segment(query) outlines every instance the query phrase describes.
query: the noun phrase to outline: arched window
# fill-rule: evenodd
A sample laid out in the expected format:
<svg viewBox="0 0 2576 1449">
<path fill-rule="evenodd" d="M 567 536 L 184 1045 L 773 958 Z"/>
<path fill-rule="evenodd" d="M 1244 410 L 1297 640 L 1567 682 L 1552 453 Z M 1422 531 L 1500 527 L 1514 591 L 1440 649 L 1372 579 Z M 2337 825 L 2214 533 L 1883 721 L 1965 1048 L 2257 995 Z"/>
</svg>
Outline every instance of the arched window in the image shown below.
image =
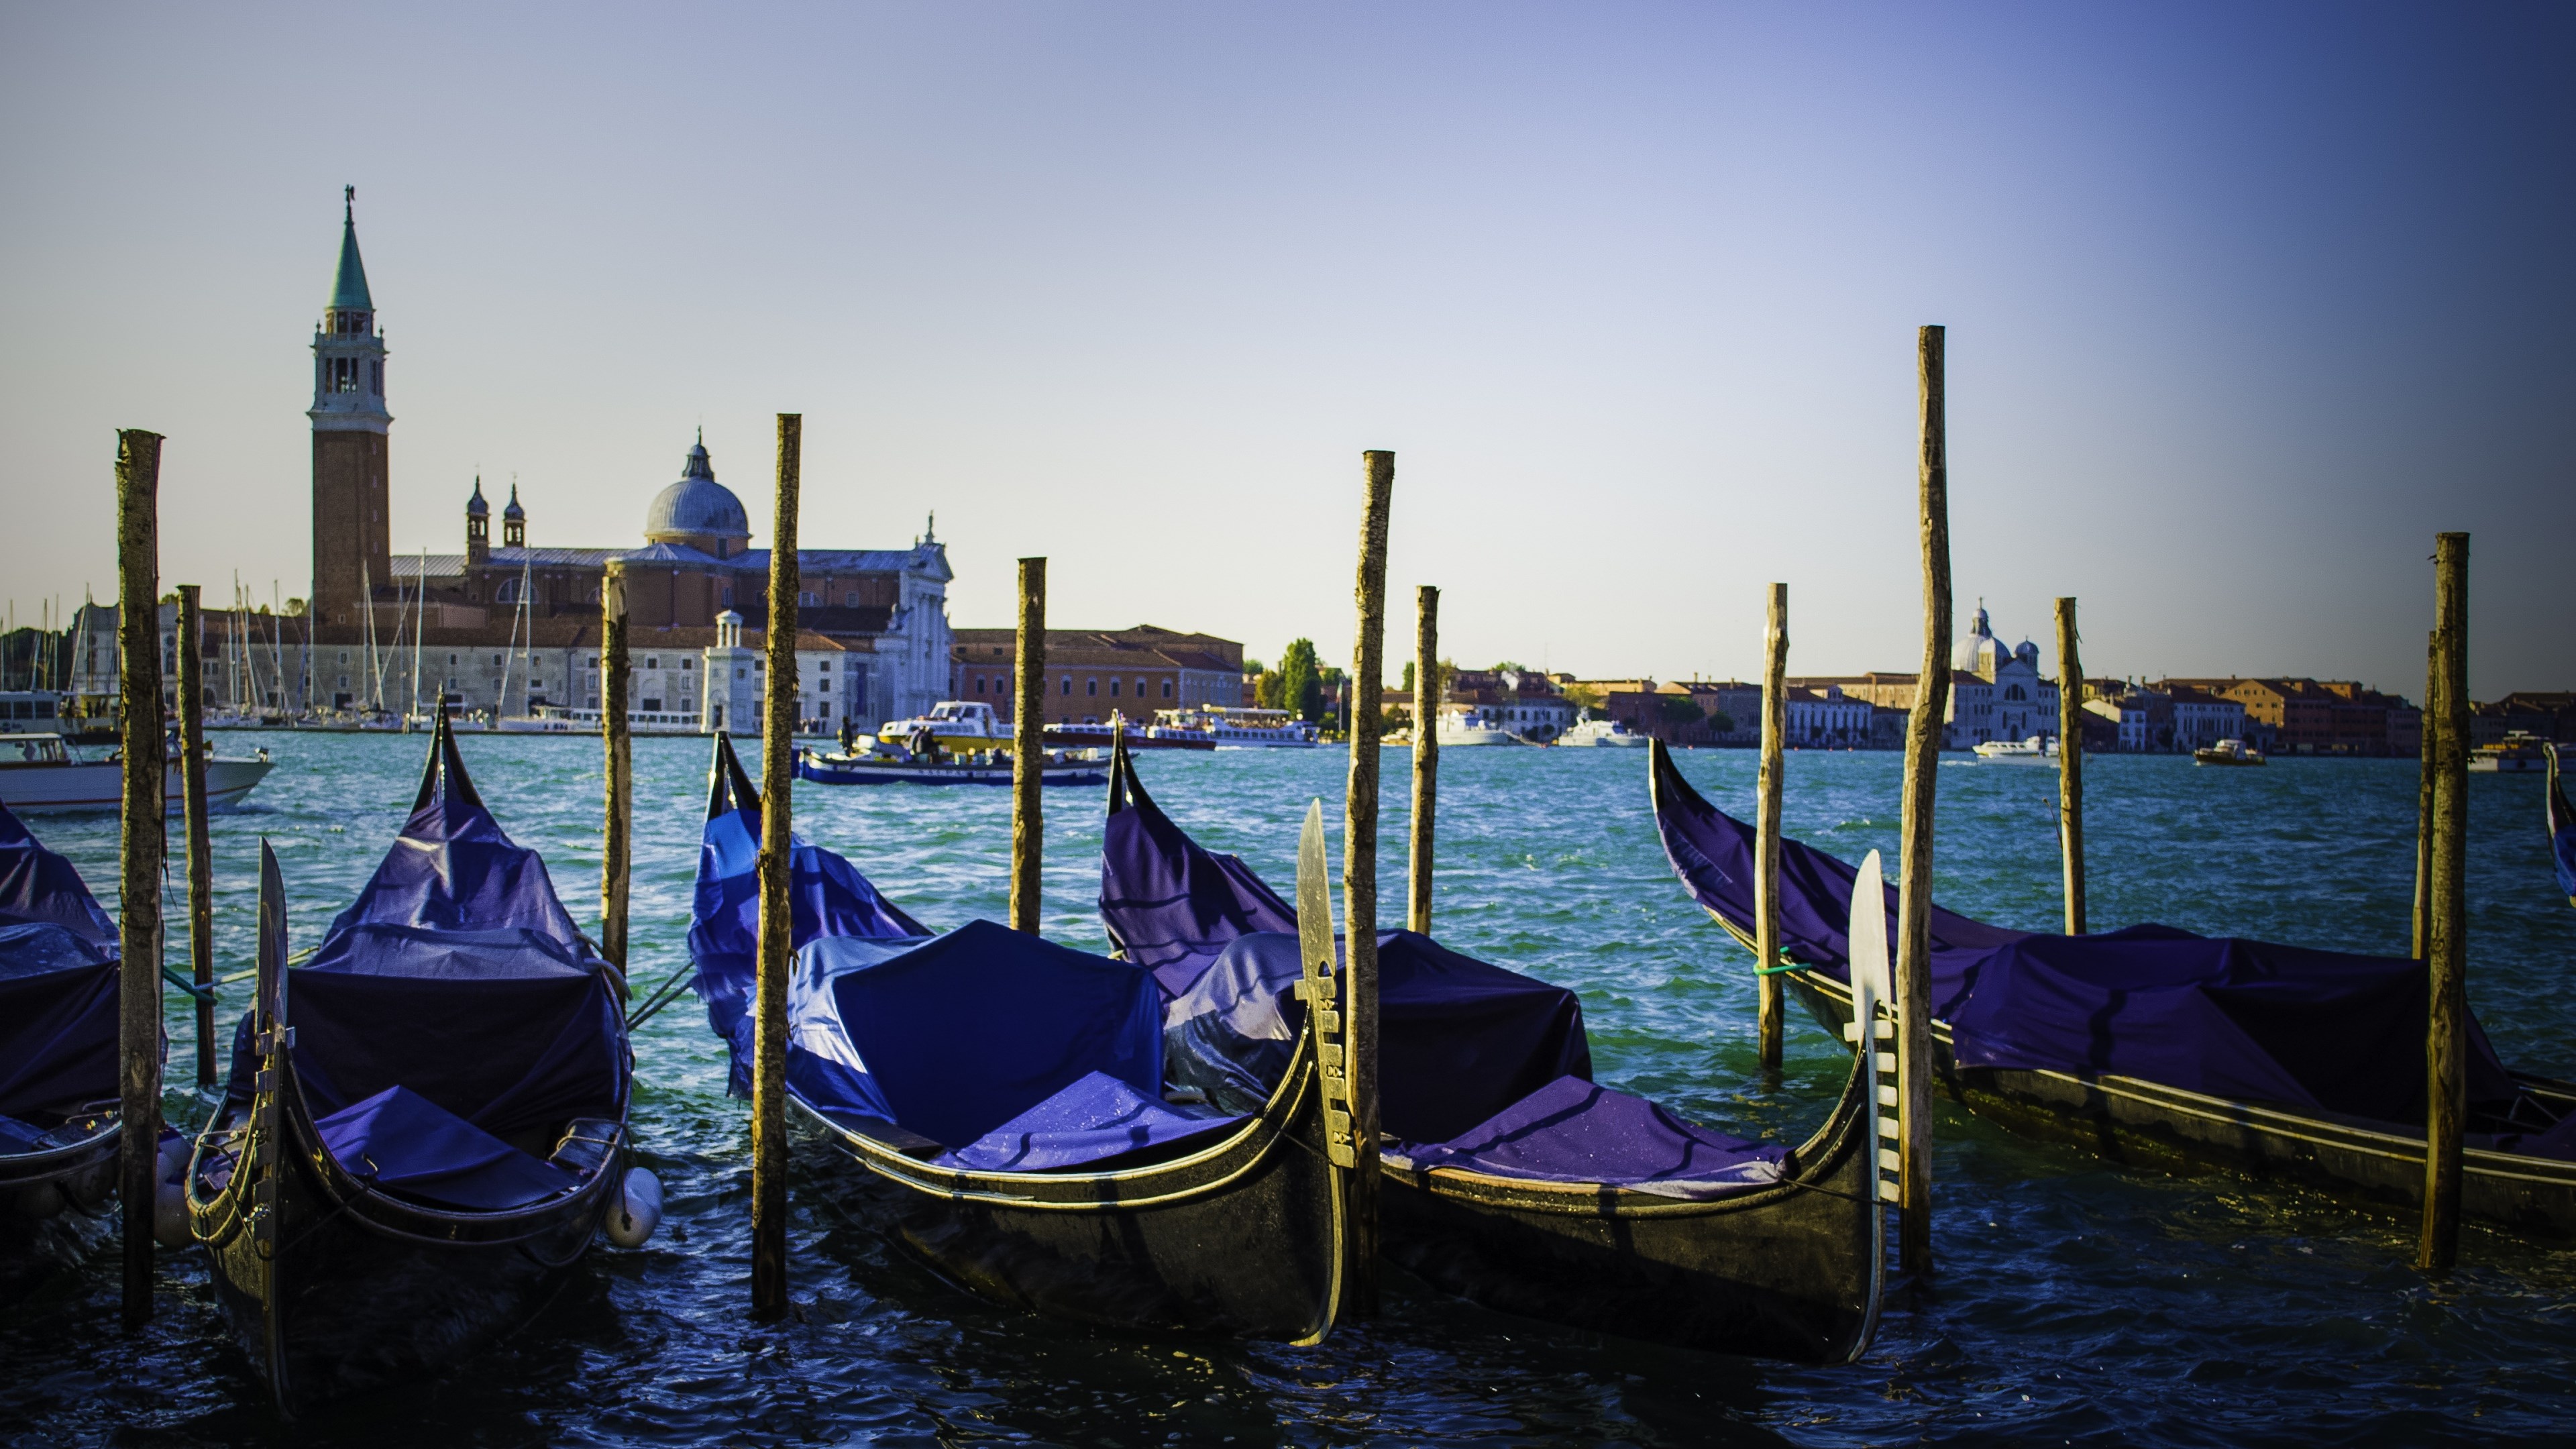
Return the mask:
<svg viewBox="0 0 2576 1449">
<path fill-rule="evenodd" d="M 1087 697 L 1098 695 L 1098 679 L 1091 679 L 1086 681 L 1086 688 L 1085 692 Z"/>
<path fill-rule="evenodd" d="M 2004 698 L 2008 701 L 2021 701 L 2026 699 L 2026 694 L 2022 687 L 2018 684 L 2007 686 L 2004 692 Z"/>
<path fill-rule="evenodd" d="M 1062 695 L 1069 697 L 1073 690 L 1073 682 L 1070 676 L 1064 676 L 1061 682 L 1061 691 Z"/>
<path fill-rule="evenodd" d="M 1120 681 L 1113 677 L 1109 683 L 1109 692 L 1112 698 L 1118 697 L 1120 693 Z"/>
</svg>

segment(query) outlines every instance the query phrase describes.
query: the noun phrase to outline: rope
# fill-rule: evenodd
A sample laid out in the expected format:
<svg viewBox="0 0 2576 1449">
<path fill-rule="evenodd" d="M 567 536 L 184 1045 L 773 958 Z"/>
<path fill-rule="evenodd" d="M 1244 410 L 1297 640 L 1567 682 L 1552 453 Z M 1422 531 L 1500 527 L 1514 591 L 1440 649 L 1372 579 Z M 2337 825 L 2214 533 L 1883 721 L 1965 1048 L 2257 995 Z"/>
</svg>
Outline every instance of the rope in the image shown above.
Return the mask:
<svg viewBox="0 0 2576 1449">
<path fill-rule="evenodd" d="M 194 982 L 193 978 L 179 973 L 176 969 L 165 963 L 161 968 L 162 975 L 173 987 L 201 1003 L 213 1004 L 215 1000 L 214 987 L 211 983 L 201 986 Z"/>
<path fill-rule="evenodd" d="M 1782 964 L 1774 966 L 1756 966 L 1757 975 L 1772 975 L 1813 969 L 1809 963 L 1786 961 Z"/>
<path fill-rule="evenodd" d="M 630 1032 L 638 1028 L 678 996 L 695 969 L 694 962 L 682 966 L 654 990 L 643 1005 L 628 1017 L 627 1026 Z"/>
</svg>

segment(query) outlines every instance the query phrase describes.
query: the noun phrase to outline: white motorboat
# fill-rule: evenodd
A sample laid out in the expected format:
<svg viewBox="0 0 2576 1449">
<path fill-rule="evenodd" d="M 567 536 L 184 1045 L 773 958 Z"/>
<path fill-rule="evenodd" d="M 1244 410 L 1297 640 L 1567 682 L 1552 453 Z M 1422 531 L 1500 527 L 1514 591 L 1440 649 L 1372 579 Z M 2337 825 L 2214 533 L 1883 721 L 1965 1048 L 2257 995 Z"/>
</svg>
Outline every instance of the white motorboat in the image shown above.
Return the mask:
<svg viewBox="0 0 2576 1449">
<path fill-rule="evenodd" d="M 483 729 L 504 733 L 599 735 L 602 730 L 603 710 L 539 704 L 530 715 L 504 716 L 495 722 L 451 720 L 451 730 Z M 630 709 L 627 713 L 629 735 L 697 735 L 703 733 L 700 715 Z M 434 726 L 434 718 L 423 716 L 415 728 L 425 732 Z"/>
<path fill-rule="evenodd" d="M 2215 745 L 2196 749 L 2194 755 L 2196 765 L 2232 767 L 2243 766 L 2263 766 L 2266 762 L 2265 756 L 2240 739 L 2220 739 Z"/>
<path fill-rule="evenodd" d="M 1553 745 L 1587 747 L 1644 747 L 1651 744 L 1650 737 L 1633 732 L 1624 721 L 1605 718 L 1587 718 L 1570 727 L 1556 738 Z"/>
<path fill-rule="evenodd" d="M 2056 759 L 2057 747 L 2054 738 L 2042 735 L 2033 735 L 2023 740 L 2013 741 L 1986 741 L 1973 747 L 1975 754 L 1988 762 L 2021 763 L 2046 763 Z"/>
<path fill-rule="evenodd" d="M 1435 741 L 1441 749 L 1487 746 L 1519 745 L 1526 742 L 1499 726 L 1487 723 L 1462 710 L 1442 712 L 1438 717 L 1435 730 Z"/>
<path fill-rule="evenodd" d="M 1316 726 L 1280 708 L 1206 706 L 1193 708 L 1157 711 L 1156 722 L 1147 732 L 1149 738 L 1209 742 L 1219 749 L 1270 748 L 1314 748 L 1322 743 Z"/>
<path fill-rule="evenodd" d="M 122 767 L 113 756 L 96 762 L 79 757 L 58 734 L 0 734 L 0 802 L 19 815 L 116 809 L 122 799 Z M 274 766 L 263 748 L 247 759 L 209 757 L 204 764 L 209 807 L 233 803 L 247 795 Z M 164 783 L 166 810 L 175 815 L 185 808 L 180 763 L 174 754 L 167 766 Z"/>
</svg>

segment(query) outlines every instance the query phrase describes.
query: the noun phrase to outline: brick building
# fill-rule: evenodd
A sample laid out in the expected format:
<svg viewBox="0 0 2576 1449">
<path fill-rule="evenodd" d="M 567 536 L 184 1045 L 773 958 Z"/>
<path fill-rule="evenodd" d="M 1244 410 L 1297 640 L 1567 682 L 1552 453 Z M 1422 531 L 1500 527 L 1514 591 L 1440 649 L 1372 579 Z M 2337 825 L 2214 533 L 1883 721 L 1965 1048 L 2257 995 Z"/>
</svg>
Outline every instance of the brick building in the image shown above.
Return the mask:
<svg viewBox="0 0 2576 1449">
<path fill-rule="evenodd" d="M 1133 721 L 1149 721 L 1157 710 L 1209 706 L 1239 707 L 1243 702 L 1243 646 L 1236 641 L 1143 624 L 1121 631 L 1047 630 L 1047 723 L 1099 723 L 1120 712 Z M 955 630 L 949 698 L 991 704 L 1000 719 L 1013 718 L 1017 630 L 1005 628 Z"/>
</svg>

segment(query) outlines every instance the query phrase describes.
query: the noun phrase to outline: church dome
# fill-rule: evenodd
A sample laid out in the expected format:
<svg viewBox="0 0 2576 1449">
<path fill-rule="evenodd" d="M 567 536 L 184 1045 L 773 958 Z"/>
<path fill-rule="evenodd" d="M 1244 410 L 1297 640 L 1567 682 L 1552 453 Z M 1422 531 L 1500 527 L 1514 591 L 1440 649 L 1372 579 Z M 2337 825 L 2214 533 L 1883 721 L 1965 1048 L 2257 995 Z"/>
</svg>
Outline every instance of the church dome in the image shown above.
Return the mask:
<svg viewBox="0 0 2576 1449">
<path fill-rule="evenodd" d="M 683 543 L 700 538 L 747 540 L 750 536 L 746 511 L 736 496 L 713 477 L 710 458 L 701 438 L 689 453 L 683 476 L 657 494 L 648 509 L 644 529 L 647 541 Z"/>
</svg>

